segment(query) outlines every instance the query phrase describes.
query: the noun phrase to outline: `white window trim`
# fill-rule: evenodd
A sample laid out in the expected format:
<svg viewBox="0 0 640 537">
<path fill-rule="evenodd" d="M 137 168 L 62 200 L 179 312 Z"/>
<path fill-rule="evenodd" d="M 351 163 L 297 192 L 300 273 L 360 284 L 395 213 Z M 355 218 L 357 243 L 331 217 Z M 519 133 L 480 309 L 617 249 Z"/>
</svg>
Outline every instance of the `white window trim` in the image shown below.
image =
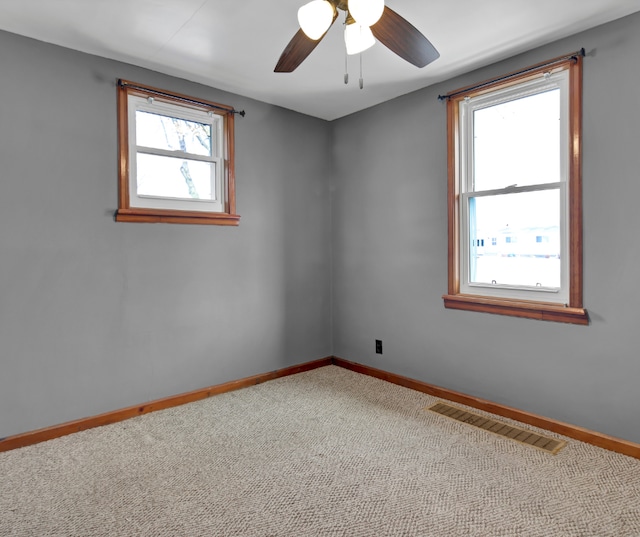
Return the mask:
<svg viewBox="0 0 640 537">
<path fill-rule="evenodd" d="M 224 208 L 224 160 L 219 156 L 223 154 L 222 118 L 215 114 L 189 108 L 175 104 L 147 98 L 137 95 L 128 95 L 129 156 L 129 198 L 131 207 L 150 208 L 187 211 L 222 212 Z M 183 158 L 189 161 L 202 161 L 212 163 L 212 180 L 215 200 L 179 198 L 169 198 L 157 196 L 139 195 L 137 191 L 137 157 L 138 153 Z M 138 146 L 136 138 L 136 113 L 139 111 L 155 113 L 179 119 L 187 120 L 209 125 L 212 133 L 212 156 L 206 156 L 176 151 L 169 151 L 153 148 Z"/>
<path fill-rule="evenodd" d="M 569 303 L 569 274 L 570 260 L 569 237 L 567 219 L 569 208 L 566 190 L 569 166 L 569 120 L 568 71 L 563 70 L 558 72 L 541 76 L 537 79 L 523 82 L 515 86 L 462 100 L 459 104 L 460 153 L 462 157 L 460 164 L 460 227 L 462 231 L 459 243 L 460 281 L 460 292 L 464 294 L 513 299 L 530 300 L 565 304 Z M 538 288 L 510 285 L 475 283 L 470 283 L 470 240 L 469 203 L 471 198 L 494 195 L 557 189 L 560 193 L 561 279 L 560 289 Z M 473 115 L 474 111 L 513 100 L 534 95 L 556 89 L 560 90 L 560 138 L 561 144 L 560 183 L 547 183 L 517 187 L 509 187 L 488 191 L 475 191 L 473 183 Z"/>
</svg>

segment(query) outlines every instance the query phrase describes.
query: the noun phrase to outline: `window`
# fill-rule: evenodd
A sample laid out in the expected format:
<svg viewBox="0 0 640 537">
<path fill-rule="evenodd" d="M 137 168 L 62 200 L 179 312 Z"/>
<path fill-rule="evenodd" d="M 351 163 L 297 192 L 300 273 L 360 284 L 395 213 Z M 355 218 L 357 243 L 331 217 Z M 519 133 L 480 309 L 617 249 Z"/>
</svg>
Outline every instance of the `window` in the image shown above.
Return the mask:
<svg viewBox="0 0 640 537">
<path fill-rule="evenodd" d="M 119 182 L 119 208 L 116 214 L 116 221 L 237 225 L 240 217 L 235 214 L 234 153 L 233 139 L 234 127 L 234 110 L 230 107 L 187 97 L 120 80 L 118 86 L 119 149 L 120 153 Z"/>
<path fill-rule="evenodd" d="M 452 92 L 448 95 L 449 229 L 449 277 L 448 294 L 444 295 L 444 307 L 580 324 L 588 324 L 588 318 L 582 304 L 582 244 L 580 155 L 581 147 L 581 80 L 582 54 L 575 53 L 475 87 Z M 491 248 L 481 248 L 483 237 L 491 237 Z"/>
</svg>

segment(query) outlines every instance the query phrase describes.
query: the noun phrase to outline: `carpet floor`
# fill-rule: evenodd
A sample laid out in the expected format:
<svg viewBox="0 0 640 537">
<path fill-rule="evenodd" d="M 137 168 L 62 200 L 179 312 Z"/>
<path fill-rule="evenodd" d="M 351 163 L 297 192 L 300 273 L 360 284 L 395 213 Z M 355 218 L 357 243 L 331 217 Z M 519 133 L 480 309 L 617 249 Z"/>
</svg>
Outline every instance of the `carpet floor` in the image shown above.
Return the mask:
<svg viewBox="0 0 640 537">
<path fill-rule="evenodd" d="M 389 536 L 565 536 L 640 537 L 640 461 L 569 439 L 560 453 L 553 455 L 425 410 L 436 398 L 334 366 L 319 369 L 5 453 L 0 453 L 0 536 L 96 536 L 164 536 L 295 537 L 320 536 L 378 537 Z M 495 418 L 539 432 L 544 431 L 499 417 Z"/>
</svg>

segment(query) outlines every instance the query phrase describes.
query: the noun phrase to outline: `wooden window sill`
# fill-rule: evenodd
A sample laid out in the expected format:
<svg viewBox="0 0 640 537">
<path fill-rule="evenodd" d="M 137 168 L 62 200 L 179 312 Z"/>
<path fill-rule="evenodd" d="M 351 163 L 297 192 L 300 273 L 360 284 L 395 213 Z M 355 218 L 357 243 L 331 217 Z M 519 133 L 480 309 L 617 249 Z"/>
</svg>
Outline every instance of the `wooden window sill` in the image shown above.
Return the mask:
<svg viewBox="0 0 640 537">
<path fill-rule="evenodd" d="M 571 307 L 550 303 L 519 300 L 509 300 L 483 296 L 461 295 L 451 295 L 447 294 L 443 296 L 445 308 L 505 315 L 526 318 L 583 325 L 589 325 L 589 318 L 586 310 L 582 308 Z"/>
<path fill-rule="evenodd" d="M 225 213 L 211 213 L 165 210 L 143 209 L 119 209 L 115 215 L 115 220 L 119 222 L 157 223 L 191 224 L 237 226 L 241 217 L 238 215 Z"/>
</svg>

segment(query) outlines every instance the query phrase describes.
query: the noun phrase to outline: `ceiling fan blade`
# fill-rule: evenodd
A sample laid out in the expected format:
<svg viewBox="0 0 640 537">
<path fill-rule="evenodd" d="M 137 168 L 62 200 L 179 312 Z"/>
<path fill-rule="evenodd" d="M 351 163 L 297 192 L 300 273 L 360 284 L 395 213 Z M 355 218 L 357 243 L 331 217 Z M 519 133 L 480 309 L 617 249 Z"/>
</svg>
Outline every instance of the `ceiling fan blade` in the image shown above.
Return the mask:
<svg viewBox="0 0 640 537">
<path fill-rule="evenodd" d="M 381 19 L 371 27 L 374 37 L 392 51 L 407 61 L 420 68 L 425 66 L 439 58 L 440 54 L 425 36 L 410 23 L 386 5 Z"/>
<path fill-rule="evenodd" d="M 327 31 L 317 40 L 311 40 L 300 28 L 283 51 L 273 72 L 293 72 L 311 53 L 325 36 Z M 333 19 L 329 28 L 333 25 L 338 15 L 337 10 L 334 10 L 334 14 Z"/>
</svg>

